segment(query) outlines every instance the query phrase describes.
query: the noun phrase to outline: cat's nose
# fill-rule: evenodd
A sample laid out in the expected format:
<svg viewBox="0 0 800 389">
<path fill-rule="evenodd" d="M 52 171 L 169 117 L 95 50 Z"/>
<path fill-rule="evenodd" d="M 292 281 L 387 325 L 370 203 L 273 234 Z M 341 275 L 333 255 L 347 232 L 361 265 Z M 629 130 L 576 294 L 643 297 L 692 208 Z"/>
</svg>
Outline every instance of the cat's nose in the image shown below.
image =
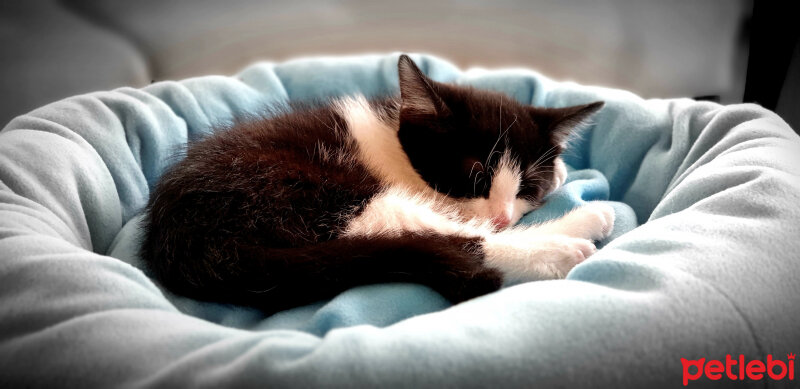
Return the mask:
<svg viewBox="0 0 800 389">
<path fill-rule="evenodd" d="M 492 223 L 499 229 L 505 228 L 506 227 L 511 223 L 511 219 L 509 215 L 503 214 L 501 214 L 496 216 L 492 219 Z"/>
</svg>

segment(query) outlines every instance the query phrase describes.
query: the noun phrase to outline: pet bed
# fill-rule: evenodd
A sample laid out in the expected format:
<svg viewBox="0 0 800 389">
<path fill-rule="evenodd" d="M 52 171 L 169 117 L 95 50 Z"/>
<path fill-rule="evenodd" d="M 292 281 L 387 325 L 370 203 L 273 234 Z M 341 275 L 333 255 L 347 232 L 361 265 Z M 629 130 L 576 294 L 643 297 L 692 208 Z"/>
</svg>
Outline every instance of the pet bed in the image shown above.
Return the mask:
<svg viewBox="0 0 800 389">
<path fill-rule="evenodd" d="M 607 104 L 564 157 L 570 168 L 569 182 L 550 197 L 546 206 L 522 219 L 528 223 L 552 218 L 588 200 L 608 200 L 618 213 L 615 231 L 603 248 L 562 280 L 524 283 L 454 306 L 425 286 L 410 284 L 371 285 L 352 289 L 326 301 L 266 316 L 253 309 L 191 300 L 162 291 L 137 259 L 138 223 L 150 190 L 181 146 L 228 122 L 258 114 L 273 104 L 358 93 L 375 96 L 397 91 L 397 55 L 301 59 L 279 64 L 257 63 L 233 77 L 210 76 L 77 96 L 56 102 L 14 119 L 0 135 L 0 387 L 225 386 L 356 385 L 477 387 L 497 384 L 578 387 L 681 385 L 681 358 L 724 359 L 726 354 L 743 354 L 752 359 L 800 351 L 800 185 L 797 178 L 799 138 L 778 116 L 755 105 L 726 106 L 686 99 L 644 100 L 628 92 L 553 81 L 528 69 L 463 71 L 433 56 L 413 56 L 431 78 L 503 91 L 521 102 L 556 108 L 603 99 Z M 706 379 L 693 384 L 727 384 Z"/>
</svg>

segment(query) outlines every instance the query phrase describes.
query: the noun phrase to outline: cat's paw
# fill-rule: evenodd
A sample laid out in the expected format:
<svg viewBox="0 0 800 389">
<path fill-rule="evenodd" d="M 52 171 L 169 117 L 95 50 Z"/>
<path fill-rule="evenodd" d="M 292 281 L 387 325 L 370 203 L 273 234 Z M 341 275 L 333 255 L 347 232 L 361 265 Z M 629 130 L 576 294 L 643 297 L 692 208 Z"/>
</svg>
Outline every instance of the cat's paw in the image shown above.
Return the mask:
<svg viewBox="0 0 800 389">
<path fill-rule="evenodd" d="M 615 213 L 613 207 L 607 204 L 599 202 L 589 202 L 586 206 L 579 208 L 579 211 L 587 222 L 586 226 L 590 228 L 589 234 L 581 236 L 588 239 L 599 240 L 604 239 L 610 235 L 613 230 L 615 221 Z"/>
<path fill-rule="evenodd" d="M 564 278 L 573 267 L 582 262 L 596 252 L 596 247 L 593 242 L 587 239 L 564 236 L 554 236 L 549 239 L 549 244 L 547 248 L 548 254 L 545 263 L 551 278 Z"/>
<path fill-rule="evenodd" d="M 604 239 L 610 235 L 613 230 L 615 221 L 615 216 L 614 209 L 609 205 L 599 202 L 591 202 L 586 205 L 576 209 L 549 225 L 546 229 L 558 233 L 574 237 L 598 241 Z"/>
<path fill-rule="evenodd" d="M 587 239 L 572 237 L 561 234 L 543 234 L 535 229 L 513 230 L 487 236 L 483 246 L 484 253 L 487 265 L 502 272 L 506 281 L 513 282 L 563 278 L 573 267 L 582 262 L 596 252 L 596 248 L 592 241 Z"/>
</svg>

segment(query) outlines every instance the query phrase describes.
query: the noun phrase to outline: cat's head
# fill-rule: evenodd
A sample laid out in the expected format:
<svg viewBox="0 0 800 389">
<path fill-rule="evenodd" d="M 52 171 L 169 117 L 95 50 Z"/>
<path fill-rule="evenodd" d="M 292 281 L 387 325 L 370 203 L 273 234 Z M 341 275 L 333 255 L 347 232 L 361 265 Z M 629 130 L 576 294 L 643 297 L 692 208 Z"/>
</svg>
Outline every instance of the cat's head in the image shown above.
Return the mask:
<svg viewBox="0 0 800 389">
<path fill-rule="evenodd" d="M 574 131 L 603 106 L 602 102 L 564 108 L 538 108 L 522 104 L 503 94 L 467 87 L 436 82 L 425 76 L 408 56 L 402 55 L 398 65 L 401 96 L 398 137 L 413 166 L 426 182 L 437 191 L 458 200 L 460 211 L 464 217 L 490 220 L 499 228 L 513 225 L 526 213 L 541 205 L 543 197 L 563 184 L 567 173 L 560 155 Z"/>
</svg>

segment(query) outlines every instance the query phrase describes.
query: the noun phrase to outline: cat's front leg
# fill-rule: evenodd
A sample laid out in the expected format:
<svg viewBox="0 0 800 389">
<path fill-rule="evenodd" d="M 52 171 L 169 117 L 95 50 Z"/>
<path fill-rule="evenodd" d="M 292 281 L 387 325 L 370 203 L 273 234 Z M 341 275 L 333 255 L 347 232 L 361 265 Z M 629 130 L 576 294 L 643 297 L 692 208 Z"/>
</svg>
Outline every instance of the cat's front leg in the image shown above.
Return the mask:
<svg viewBox="0 0 800 389">
<path fill-rule="evenodd" d="M 483 243 L 483 248 L 486 264 L 502 272 L 506 281 L 513 282 L 563 278 L 575 266 L 596 252 L 596 247 L 590 240 L 556 234 L 543 234 L 537 231 L 535 227 L 519 228 L 504 231 L 486 236 Z"/>
<path fill-rule="evenodd" d="M 614 211 L 610 206 L 597 202 L 593 202 L 574 210 L 559 219 L 538 225 L 514 228 L 487 235 L 484 242 L 484 248 L 487 264 L 502 271 L 507 281 L 524 281 L 563 278 L 575 266 L 593 254 L 597 249 L 592 241 L 604 239 L 612 232 L 614 223 Z"/>
</svg>

